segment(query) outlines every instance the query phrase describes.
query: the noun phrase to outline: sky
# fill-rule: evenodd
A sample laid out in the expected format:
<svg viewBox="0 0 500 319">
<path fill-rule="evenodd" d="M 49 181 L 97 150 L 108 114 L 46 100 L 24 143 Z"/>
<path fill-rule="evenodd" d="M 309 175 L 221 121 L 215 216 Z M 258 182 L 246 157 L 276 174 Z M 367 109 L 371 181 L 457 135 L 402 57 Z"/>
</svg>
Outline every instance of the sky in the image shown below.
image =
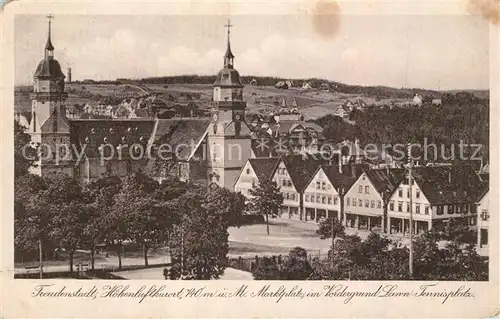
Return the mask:
<svg viewBox="0 0 500 319">
<path fill-rule="evenodd" d="M 365 15 L 319 16 L 318 20 L 305 15 L 231 15 L 231 45 L 235 58 L 235 67 L 242 75 L 275 76 L 286 78 L 323 78 L 348 84 L 377 85 L 447 90 L 456 89 L 489 89 L 489 25 L 483 18 L 469 15 L 384 15 Z M 55 57 L 60 63 L 64 72 L 71 66 L 74 80 L 92 79 L 99 80 L 192 74 L 206 75 L 215 74 L 222 66 L 226 43 L 227 30 L 224 26 L 227 22 L 227 16 L 134 15 L 57 15 L 52 22 L 52 42 L 55 48 Z M 47 33 L 47 18 L 42 15 L 17 15 L 15 21 L 15 84 L 31 84 L 36 66 L 43 57 Z"/>
</svg>

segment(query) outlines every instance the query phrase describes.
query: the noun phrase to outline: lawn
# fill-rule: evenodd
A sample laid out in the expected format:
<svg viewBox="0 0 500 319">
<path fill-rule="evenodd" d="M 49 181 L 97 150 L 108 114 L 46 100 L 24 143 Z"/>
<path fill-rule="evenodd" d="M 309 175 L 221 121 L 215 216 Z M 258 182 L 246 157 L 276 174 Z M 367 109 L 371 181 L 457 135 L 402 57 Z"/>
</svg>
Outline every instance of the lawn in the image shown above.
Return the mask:
<svg viewBox="0 0 500 319">
<path fill-rule="evenodd" d="M 316 254 L 326 254 L 330 245 L 330 240 L 322 240 L 316 233 L 317 225 L 298 221 L 293 221 L 278 219 L 274 219 L 270 221 L 270 235 L 267 235 L 265 224 L 243 226 L 239 228 L 233 227 L 229 228 L 229 244 L 230 248 L 229 255 L 233 256 L 252 257 L 256 255 L 262 256 L 266 255 L 287 254 L 290 249 L 299 246 L 307 250 Z"/>
</svg>

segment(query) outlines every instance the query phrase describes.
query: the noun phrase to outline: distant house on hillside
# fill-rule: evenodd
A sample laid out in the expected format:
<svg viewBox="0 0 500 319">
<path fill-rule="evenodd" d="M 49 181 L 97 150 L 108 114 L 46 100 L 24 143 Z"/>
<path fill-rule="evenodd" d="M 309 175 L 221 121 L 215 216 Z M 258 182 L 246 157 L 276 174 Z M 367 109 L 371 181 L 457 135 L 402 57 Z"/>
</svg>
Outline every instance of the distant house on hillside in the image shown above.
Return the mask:
<svg viewBox="0 0 500 319">
<path fill-rule="evenodd" d="M 442 104 L 442 100 L 440 99 L 433 99 L 432 102 L 433 105 L 440 105 Z"/>
<path fill-rule="evenodd" d="M 249 84 L 253 86 L 257 86 L 258 84 L 257 80 L 255 78 L 251 80 Z"/>
<path fill-rule="evenodd" d="M 275 86 L 276 88 L 283 89 L 287 89 L 289 88 L 288 84 L 284 81 L 280 81 L 276 83 Z"/>
<path fill-rule="evenodd" d="M 413 98 L 413 104 L 419 106 L 423 105 L 422 104 L 422 100 L 423 102 L 422 96 L 419 94 L 415 93 L 414 97 Z"/>
<path fill-rule="evenodd" d="M 327 92 L 331 90 L 331 87 L 329 83 L 327 82 L 325 82 L 321 84 L 319 88 L 324 91 L 328 91 Z"/>
<path fill-rule="evenodd" d="M 310 83 L 311 82 L 305 81 L 304 81 L 302 85 L 302 88 L 305 89 L 311 89 L 312 87 Z"/>
</svg>

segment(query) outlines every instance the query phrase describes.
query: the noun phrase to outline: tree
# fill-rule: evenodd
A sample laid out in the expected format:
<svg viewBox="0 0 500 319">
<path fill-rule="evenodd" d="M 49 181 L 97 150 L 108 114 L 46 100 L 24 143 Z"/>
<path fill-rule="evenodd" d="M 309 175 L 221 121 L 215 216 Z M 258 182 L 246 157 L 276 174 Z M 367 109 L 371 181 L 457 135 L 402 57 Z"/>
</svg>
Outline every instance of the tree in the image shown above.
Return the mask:
<svg viewBox="0 0 500 319">
<path fill-rule="evenodd" d="M 91 269 L 95 270 L 95 258 L 96 244 L 100 241 L 112 242 L 113 240 L 111 236 L 112 224 L 109 223 L 112 208 L 114 204 L 115 200 L 114 196 L 121 190 L 121 181 L 119 177 L 111 175 L 107 175 L 86 185 L 83 194 L 88 209 L 89 217 L 88 221 L 83 230 L 84 241 L 84 245 L 88 246 L 91 252 Z"/>
<path fill-rule="evenodd" d="M 280 208 L 283 202 L 283 196 L 280 191 L 280 189 L 274 181 L 268 180 L 264 180 L 259 183 L 255 189 L 250 189 L 250 195 L 254 196 L 250 200 L 249 206 L 251 210 L 258 214 L 265 214 L 266 220 L 267 233 L 269 236 L 269 214 L 273 217 L 277 216 Z"/>
<path fill-rule="evenodd" d="M 36 161 L 38 160 L 38 156 L 36 148 L 30 146 L 31 139 L 29 134 L 26 133 L 26 128 L 20 125 L 19 121 L 14 121 L 14 174 L 15 178 L 24 175 L 28 173 L 30 168 L 36 166 Z"/>
<path fill-rule="evenodd" d="M 46 181 L 39 176 L 30 174 L 26 174 L 15 179 L 14 190 L 15 199 L 14 212 L 14 231 L 16 250 L 27 252 L 35 250 L 39 243 L 42 244 L 48 241 L 49 237 L 48 234 L 51 228 L 51 219 L 49 215 L 50 211 L 47 201 L 40 197 L 40 192 L 47 188 Z"/>
<path fill-rule="evenodd" d="M 170 237 L 169 243 L 172 261 L 172 267 L 168 272 L 168 278 L 173 279 L 194 279 L 198 280 L 217 279 L 222 275 L 227 264 L 227 254 L 229 250 L 228 239 L 228 227 L 236 222 L 241 215 L 244 207 L 244 197 L 226 189 L 218 187 L 208 189 L 192 186 L 187 192 L 170 202 L 171 210 L 178 214 L 178 221 L 173 227 Z"/>
<path fill-rule="evenodd" d="M 281 280 L 282 278 L 281 267 L 272 259 L 268 257 L 263 257 L 260 261 L 256 268 L 252 272 L 253 276 L 255 280 Z"/>
<path fill-rule="evenodd" d="M 288 257 L 284 262 L 282 267 L 282 271 L 281 280 L 304 280 L 308 278 L 312 273 L 312 269 L 311 265 L 307 259 L 307 251 L 300 247 L 296 247 L 289 251 Z"/>
<path fill-rule="evenodd" d="M 143 247 L 143 253 L 145 266 L 148 266 L 147 254 L 150 245 L 154 243 L 159 236 L 158 221 L 159 203 L 153 200 L 158 188 L 158 183 L 149 177 L 140 172 L 137 172 L 126 177 L 122 180 L 120 190 L 114 197 L 114 202 L 111 212 L 111 222 L 114 227 L 113 234 L 118 245 L 119 267 L 121 269 L 121 262 L 123 242 L 127 240 L 131 240 Z"/>
<path fill-rule="evenodd" d="M 331 252 L 335 251 L 334 246 L 335 238 L 345 236 L 345 229 L 343 225 L 336 219 L 331 216 L 327 218 L 320 221 L 319 228 L 316 232 L 320 237 L 321 239 L 325 239 L 332 238 L 332 233 L 333 235 L 332 246 L 329 254 L 332 264 L 333 268 L 333 262 L 334 256 Z"/>
</svg>

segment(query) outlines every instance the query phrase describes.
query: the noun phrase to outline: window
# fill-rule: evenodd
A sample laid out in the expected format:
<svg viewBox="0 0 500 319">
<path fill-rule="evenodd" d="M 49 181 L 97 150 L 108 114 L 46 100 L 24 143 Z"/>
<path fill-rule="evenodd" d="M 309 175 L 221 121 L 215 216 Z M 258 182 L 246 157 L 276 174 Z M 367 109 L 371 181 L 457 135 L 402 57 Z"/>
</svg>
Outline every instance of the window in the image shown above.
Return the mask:
<svg viewBox="0 0 500 319">
<path fill-rule="evenodd" d="M 389 207 L 390 211 L 394 211 L 394 201 L 391 201 L 389 205 Z"/>
<path fill-rule="evenodd" d="M 357 206 L 362 207 L 363 205 L 363 200 L 361 199 L 359 199 L 358 202 L 359 205 Z"/>
<path fill-rule="evenodd" d="M 448 214 L 454 214 L 454 205 L 448 205 Z"/>
<path fill-rule="evenodd" d="M 282 186 L 287 186 L 287 184 L 286 180 L 283 180 L 282 182 Z"/>
<path fill-rule="evenodd" d="M 321 182 L 321 189 L 324 190 L 326 189 L 326 184 L 323 180 L 323 182 Z"/>
<path fill-rule="evenodd" d="M 305 202 L 309 202 L 309 194 L 306 194 L 305 197 Z"/>
<path fill-rule="evenodd" d="M 357 200 L 358 199 L 354 198 L 352 200 L 352 206 L 356 207 L 357 205 Z"/>
<path fill-rule="evenodd" d="M 403 191 L 404 190 L 400 189 L 398 191 L 398 196 L 402 198 L 403 196 Z"/>
<path fill-rule="evenodd" d="M 330 196 L 328 196 L 328 204 L 331 204 L 332 202 L 332 197 Z"/>
<path fill-rule="evenodd" d="M 417 199 L 420 198 L 420 190 L 416 190 L 416 197 Z"/>
<path fill-rule="evenodd" d="M 365 200 L 365 207 L 368 208 L 370 204 L 369 200 Z"/>
<path fill-rule="evenodd" d="M 318 182 L 320 181 L 316 182 L 316 189 L 318 189 L 319 191 L 320 187 L 320 182 Z"/>
<path fill-rule="evenodd" d="M 459 215 L 461 212 L 462 205 L 461 207 L 461 205 L 457 205 L 456 207 L 456 211 Z"/>
<path fill-rule="evenodd" d="M 365 186 L 365 193 L 368 194 L 369 194 L 369 186 Z"/>
<path fill-rule="evenodd" d="M 338 197 L 336 196 L 334 196 L 334 204 L 337 205 L 338 201 Z"/>
<path fill-rule="evenodd" d="M 322 196 L 322 203 L 325 204 L 326 204 L 326 196 Z"/>
<path fill-rule="evenodd" d="M 480 215 L 482 220 L 485 221 L 487 221 L 489 219 L 489 215 L 488 211 L 482 211 L 481 215 Z"/>
<path fill-rule="evenodd" d="M 445 206 L 439 205 L 441 206 L 436 206 L 436 214 L 439 215 L 443 215 L 444 211 L 443 207 Z"/>
<path fill-rule="evenodd" d="M 321 203 L 321 199 L 320 195 L 316 195 L 316 201 L 317 203 Z"/>
<path fill-rule="evenodd" d="M 363 191 L 363 186 L 360 185 L 358 191 L 360 193 L 364 192 Z"/>
<path fill-rule="evenodd" d="M 407 203 L 407 212 L 410 212 L 411 211 L 411 207 L 409 203 Z"/>
<path fill-rule="evenodd" d="M 481 229 L 480 232 L 480 239 L 481 239 L 480 244 L 481 248 L 483 245 L 488 245 L 488 230 L 486 229 Z"/>
<path fill-rule="evenodd" d="M 471 226 L 475 226 L 477 222 L 477 221 L 476 217 L 471 217 L 470 220 L 470 224 Z"/>
<path fill-rule="evenodd" d="M 424 209 L 424 212 L 427 216 L 429 213 L 429 206 L 426 205 Z"/>
<path fill-rule="evenodd" d="M 313 203 L 315 202 L 315 199 L 314 201 L 315 197 L 312 193 L 310 197 L 310 202 Z"/>
<path fill-rule="evenodd" d="M 348 196 L 346 199 L 346 206 L 350 206 L 350 199 Z"/>
<path fill-rule="evenodd" d="M 417 204 L 415 208 L 415 212 L 416 214 L 420 214 L 420 205 Z"/>
<path fill-rule="evenodd" d="M 371 208 L 375 208 L 375 201 L 373 200 L 371 200 L 370 206 Z"/>
<path fill-rule="evenodd" d="M 381 208 L 381 201 L 378 201 L 377 206 L 377 208 Z"/>
<path fill-rule="evenodd" d="M 402 202 L 398 202 L 398 212 L 402 212 L 403 210 L 403 203 Z"/>
<path fill-rule="evenodd" d="M 407 198 L 410 198 L 410 190 L 408 187 L 407 192 Z"/>
<path fill-rule="evenodd" d="M 246 170 L 246 174 L 250 174 L 250 170 L 249 168 Z"/>
</svg>

